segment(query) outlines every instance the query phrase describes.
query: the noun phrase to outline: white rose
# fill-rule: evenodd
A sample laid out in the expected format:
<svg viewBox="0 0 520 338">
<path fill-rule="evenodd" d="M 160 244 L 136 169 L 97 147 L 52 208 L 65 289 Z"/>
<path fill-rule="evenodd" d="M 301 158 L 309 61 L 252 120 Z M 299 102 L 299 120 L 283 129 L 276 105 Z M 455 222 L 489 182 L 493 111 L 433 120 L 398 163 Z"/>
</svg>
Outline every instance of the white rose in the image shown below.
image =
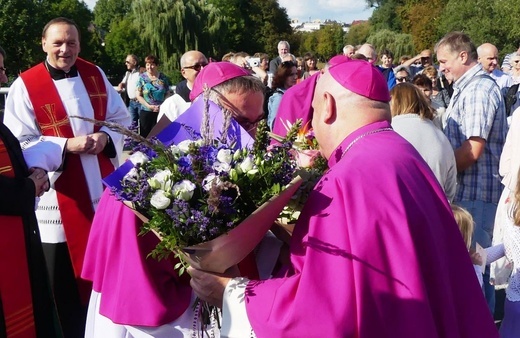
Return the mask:
<svg viewBox="0 0 520 338">
<path fill-rule="evenodd" d="M 167 196 L 165 191 L 161 190 L 157 190 L 152 196 L 150 201 L 151 205 L 160 210 L 167 208 L 170 205 L 171 201 Z"/>
<path fill-rule="evenodd" d="M 230 164 L 233 158 L 232 154 L 230 149 L 220 149 L 217 154 L 217 160 L 220 162 Z"/>
<path fill-rule="evenodd" d="M 170 151 L 173 155 L 178 156 L 182 154 L 182 153 L 181 149 L 176 145 L 174 144 L 170 146 Z"/>
<path fill-rule="evenodd" d="M 172 175 L 171 171 L 168 169 L 164 170 L 159 170 L 152 178 L 148 179 L 148 182 L 150 186 L 154 189 L 159 189 L 163 190 L 167 192 L 171 191 L 172 187 L 171 175 Z"/>
<path fill-rule="evenodd" d="M 193 195 L 194 189 L 195 191 L 196 186 L 195 184 L 188 180 L 184 180 L 175 184 L 173 187 L 172 193 L 177 199 L 181 199 L 185 201 L 189 201 Z"/>
<path fill-rule="evenodd" d="M 240 169 L 244 172 L 247 173 L 254 168 L 254 163 L 251 157 L 247 156 L 239 165 Z"/>
<path fill-rule="evenodd" d="M 178 145 L 178 147 L 183 153 L 187 153 L 189 150 L 189 146 L 194 142 L 191 140 L 183 140 L 185 141 L 181 141 Z"/>
<path fill-rule="evenodd" d="M 130 156 L 129 159 L 134 165 L 139 164 L 137 163 L 141 164 L 145 163 L 149 161 L 149 157 L 145 154 L 141 152 L 136 152 Z"/>
<path fill-rule="evenodd" d="M 231 166 L 229 163 L 221 162 L 216 161 L 213 165 L 212 167 L 213 169 L 214 170 L 218 172 L 228 172 L 231 170 Z"/>
<path fill-rule="evenodd" d="M 137 169 L 136 168 L 132 168 L 123 178 L 123 181 L 126 181 L 137 182 L 138 178 L 139 178 L 139 174 Z"/>
<path fill-rule="evenodd" d="M 202 183 L 204 191 L 209 191 L 214 183 L 215 184 L 217 185 L 221 183 L 220 177 L 212 173 L 211 173 L 205 177 Z"/>
</svg>

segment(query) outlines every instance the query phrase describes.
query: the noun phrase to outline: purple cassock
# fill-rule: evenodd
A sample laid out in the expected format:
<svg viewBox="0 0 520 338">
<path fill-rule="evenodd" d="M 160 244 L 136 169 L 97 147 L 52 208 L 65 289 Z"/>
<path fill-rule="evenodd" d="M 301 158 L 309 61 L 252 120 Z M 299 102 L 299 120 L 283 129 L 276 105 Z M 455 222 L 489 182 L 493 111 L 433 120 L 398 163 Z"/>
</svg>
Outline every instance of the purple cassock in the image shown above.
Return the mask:
<svg viewBox="0 0 520 338">
<path fill-rule="evenodd" d="M 443 191 L 430 169 L 414 148 L 391 129 L 387 121 L 367 125 L 350 134 L 328 160 L 330 169 L 312 192 L 295 228 L 291 245 L 291 264 L 287 274 L 269 280 L 248 282 L 245 294 L 247 315 L 257 337 L 351 337 L 374 338 L 452 338 L 499 337 L 493 319 L 488 309 L 463 240 Z"/>
<path fill-rule="evenodd" d="M 158 326 L 166 324 L 178 318 L 190 306 L 191 290 L 188 277 L 179 278 L 171 260 L 163 260 L 159 261 L 147 256 L 155 247 L 159 240 L 154 234 L 149 233 L 144 236 L 138 236 L 142 223 L 132 210 L 121 203 L 106 189 L 97 208 L 90 233 L 82 273 L 82 277 L 93 282 L 93 290 L 101 294 L 100 313 L 118 324 L 141 326 Z M 200 138 L 197 134 L 200 129 L 205 100 L 199 99 L 189 109 L 156 136 L 166 145 L 176 144 L 183 140 Z M 237 142 L 236 147 L 247 147 L 253 144 L 252 137 L 233 120 L 228 134 Z M 117 187 L 121 178 L 134 166 L 128 161 L 105 180 L 106 185 Z M 210 102 L 210 120 L 214 127 L 215 135 L 219 135 L 223 125 L 221 112 L 217 105 Z"/>
</svg>

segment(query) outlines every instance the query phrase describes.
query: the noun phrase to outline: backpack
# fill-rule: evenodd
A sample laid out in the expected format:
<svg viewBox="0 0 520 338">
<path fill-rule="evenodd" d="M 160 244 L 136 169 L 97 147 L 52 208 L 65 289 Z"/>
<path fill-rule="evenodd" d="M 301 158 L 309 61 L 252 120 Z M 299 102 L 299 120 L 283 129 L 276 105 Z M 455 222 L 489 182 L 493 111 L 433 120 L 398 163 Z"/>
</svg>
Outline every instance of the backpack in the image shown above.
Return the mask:
<svg viewBox="0 0 520 338">
<path fill-rule="evenodd" d="M 520 84 L 515 84 L 510 87 L 507 90 L 504 98 L 506 111 L 506 115 L 507 117 L 511 115 L 511 110 L 514 104 L 516 103 L 517 99 L 517 95 L 518 89 Z"/>
</svg>

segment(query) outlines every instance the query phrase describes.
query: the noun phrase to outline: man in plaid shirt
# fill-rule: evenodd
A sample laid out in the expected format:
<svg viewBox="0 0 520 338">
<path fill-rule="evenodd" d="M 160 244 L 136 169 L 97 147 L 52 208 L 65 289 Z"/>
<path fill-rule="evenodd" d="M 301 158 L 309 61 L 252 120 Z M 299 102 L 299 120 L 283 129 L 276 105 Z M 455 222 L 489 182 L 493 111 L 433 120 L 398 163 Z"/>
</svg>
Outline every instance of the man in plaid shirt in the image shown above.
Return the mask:
<svg viewBox="0 0 520 338">
<path fill-rule="evenodd" d="M 454 149 L 458 173 L 458 184 L 455 202 L 468 210 L 474 218 L 475 226 L 473 241 L 478 243 L 483 247 L 491 247 L 495 213 L 502 189 L 498 172 L 500 155 L 506 138 L 507 128 L 504 100 L 499 87 L 492 78 L 487 75 L 478 62 L 476 48 L 467 35 L 459 32 L 452 32 L 443 37 L 434 48 L 440 65 L 439 70 L 443 72 L 448 79 L 453 81 L 454 92 L 447 110 L 447 121 L 444 131 Z M 491 311 L 494 312 L 494 286 L 489 283 L 489 265 L 484 275 L 484 289 Z"/>
</svg>

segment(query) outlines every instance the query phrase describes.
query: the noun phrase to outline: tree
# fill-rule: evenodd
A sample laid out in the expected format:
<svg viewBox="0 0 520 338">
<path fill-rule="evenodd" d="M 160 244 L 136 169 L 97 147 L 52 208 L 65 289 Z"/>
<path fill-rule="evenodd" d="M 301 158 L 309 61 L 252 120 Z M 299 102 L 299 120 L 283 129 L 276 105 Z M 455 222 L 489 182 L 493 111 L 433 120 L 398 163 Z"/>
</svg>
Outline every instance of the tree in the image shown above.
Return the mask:
<svg viewBox="0 0 520 338">
<path fill-rule="evenodd" d="M 132 12 L 141 38 L 152 54 L 156 54 L 161 60 L 164 72 L 171 72 L 178 67 L 180 56 L 186 51 L 196 49 L 209 56 L 216 50 L 220 40 L 221 30 L 224 26 L 216 8 L 202 0 L 135 0 L 132 5 Z"/>
<path fill-rule="evenodd" d="M 335 23 L 330 25 L 326 25 L 320 29 L 317 33 L 318 38 L 318 42 L 315 51 L 317 56 L 321 57 L 323 60 L 327 60 L 341 52 L 343 47 L 343 37 L 344 33 L 341 24 Z"/>
<path fill-rule="evenodd" d="M 382 49 L 388 49 L 394 54 L 394 58 L 397 59 L 401 56 L 406 55 L 412 55 L 415 49 L 413 43 L 412 36 L 408 34 L 400 33 L 397 34 L 389 30 L 382 30 L 373 34 L 368 37 L 367 42 L 375 46 L 379 56 Z"/>
<path fill-rule="evenodd" d="M 371 29 L 371 25 L 369 21 L 365 22 L 351 26 L 344 39 L 344 44 L 350 44 L 356 46 L 365 43 L 370 34 Z"/>
<path fill-rule="evenodd" d="M 94 15 L 94 23 L 99 30 L 103 30 L 105 32 L 109 32 L 112 24 L 120 21 L 129 16 L 131 9 L 132 0 L 97 0 L 93 13 Z"/>
<path fill-rule="evenodd" d="M 41 12 L 40 2 L 35 0 L 3 0 L 0 9 L 0 39 L 2 46 L 6 51 L 7 57 L 4 64 L 9 71 L 9 75 L 15 75 L 27 69 L 42 60 L 43 52 L 41 46 L 41 31 L 44 25 L 44 19 L 40 16 Z"/>
<path fill-rule="evenodd" d="M 286 40 L 290 42 L 291 46 L 299 44 L 298 39 L 294 37 L 288 16 L 285 9 L 279 6 L 278 0 L 208 0 L 208 2 L 219 8 L 221 14 L 228 26 L 227 35 L 224 42 L 225 47 L 224 52 L 235 51 L 244 51 L 252 54 L 256 52 L 265 52 L 272 55 L 277 55 L 276 50 L 278 41 L 282 40 Z"/>
</svg>

